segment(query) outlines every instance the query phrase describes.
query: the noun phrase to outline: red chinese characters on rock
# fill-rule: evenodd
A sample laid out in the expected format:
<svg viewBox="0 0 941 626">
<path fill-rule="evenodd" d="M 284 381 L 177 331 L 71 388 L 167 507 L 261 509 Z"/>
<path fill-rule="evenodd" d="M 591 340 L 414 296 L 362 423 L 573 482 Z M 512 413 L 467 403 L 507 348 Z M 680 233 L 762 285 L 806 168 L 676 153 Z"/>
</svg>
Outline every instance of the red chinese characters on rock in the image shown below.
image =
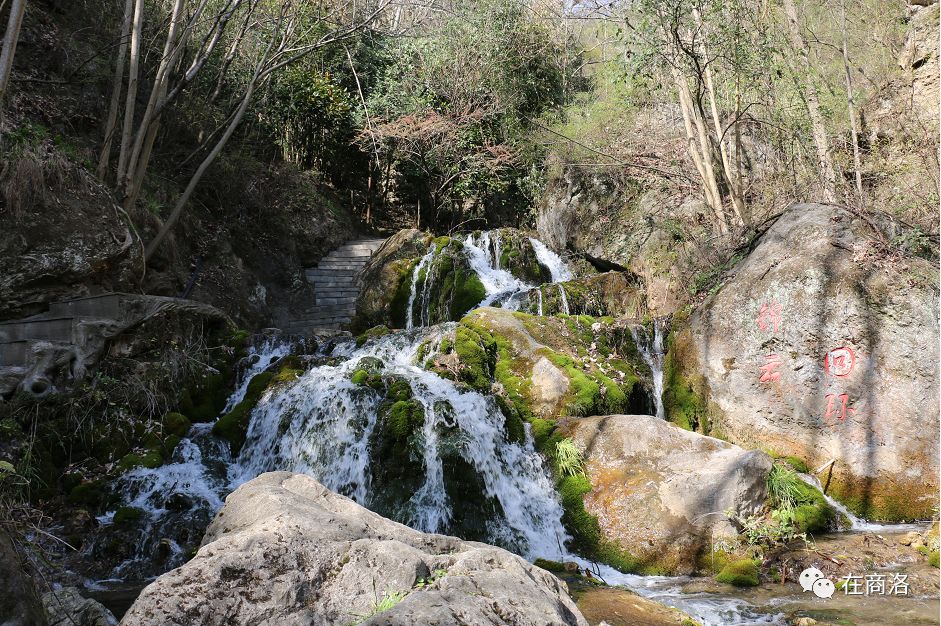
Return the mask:
<svg viewBox="0 0 941 626">
<path fill-rule="evenodd" d="M 849 413 L 855 412 L 855 409 L 848 406 L 849 400 L 848 394 L 827 394 L 826 396 L 827 404 L 824 419 L 829 419 L 834 417 L 840 421 L 844 421 Z M 839 413 L 837 416 L 837 410 L 834 406 L 836 397 L 840 402 Z"/>
<path fill-rule="evenodd" d="M 840 347 L 827 353 L 824 358 L 824 367 L 826 375 L 841 378 L 845 378 L 849 376 L 853 369 L 855 364 L 856 358 L 854 351 L 848 347 Z"/>
<path fill-rule="evenodd" d="M 824 371 L 827 377 L 832 377 L 842 379 L 849 377 L 855 367 L 856 355 L 852 348 L 845 346 L 828 351 L 824 356 Z M 825 396 L 827 404 L 823 420 L 829 420 L 833 418 L 841 422 L 846 420 L 847 416 L 855 412 L 855 409 L 849 406 L 850 401 L 848 393 L 830 393 Z M 839 400 L 839 407 L 835 406 Z"/>
<path fill-rule="evenodd" d="M 764 303 L 760 304 L 759 314 L 756 321 L 760 330 L 765 331 L 771 329 L 775 334 L 779 331 L 781 320 L 781 315 L 783 308 L 781 304 L 776 301 L 772 300 L 770 304 Z"/>
<path fill-rule="evenodd" d="M 761 382 L 770 382 L 778 380 L 781 376 L 781 372 L 774 371 L 783 364 L 779 355 L 775 354 L 770 354 L 765 356 L 766 364 L 760 367 L 761 373 L 759 380 Z"/>
</svg>

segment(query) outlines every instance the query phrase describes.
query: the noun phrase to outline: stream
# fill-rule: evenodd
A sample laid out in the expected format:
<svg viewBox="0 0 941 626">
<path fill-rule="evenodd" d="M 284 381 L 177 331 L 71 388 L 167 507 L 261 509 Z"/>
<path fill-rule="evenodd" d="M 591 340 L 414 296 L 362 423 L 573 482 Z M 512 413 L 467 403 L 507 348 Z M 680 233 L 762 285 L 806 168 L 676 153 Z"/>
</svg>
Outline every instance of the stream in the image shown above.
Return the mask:
<svg viewBox="0 0 941 626">
<path fill-rule="evenodd" d="M 784 616 L 763 600 L 760 606 L 727 592 L 685 590 L 690 578 L 630 575 L 587 562 L 564 549 L 568 536 L 561 522 L 562 510 L 550 473 L 535 447 L 527 424 L 523 441 L 507 441 L 503 414 L 494 398 L 462 387 L 422 367 L 444 337 L 454 333 L 455 323 L 428 325 L 422 293 L 415 293 L 416 277 L 408 304 L 408 329 L 369 340 L 359 347 L 351 337 L 325 344 L 305 372 L 295 380 L 267 390 L 253 411 L 246 440 L 237 458 L 233 458 L 227 443 L 211 434 L 212 424 L 196 424 L 175 450 L 171 462 L 155 469 L 138 468 L 125 474 L 116 485 L 123 505 L 142 509 L 144 517 L 135 544 L 135 555 L 115 568 L 110 578 L 89 583 L 95 589 L 119 588 L 122 581 L 145 580 L 154 577 L 153 554 L 165 554 L 162 569 L 177 567 L 187 560 L 181 544 L 198 545 L 200 535 L 233 489 L 265 471 L 285 470 L 309 474 L 330 488 L 379 513 L 423 531 L 450 534 L 502 546 L 530 560 L 538 558 L 575 562 L 600 574 L 608 584 L 622 586 L 648 598 L 681 609 L 705 625 L 785 624 Z M 383 395 L 370 387 L 351 382 L 352 374 L 362 367 L 381 367 L 382 375 L 405 383 L 425 414 L 414 444 L 421 452 L 407 481 L 388 473 L 380 459 L 373 456 Z M 463 244 L 488 293 L 482 303 L 511 306 L 532 288 L 499 267 L 499 245 L 485 232 L 477 238 L 469 235 Z M 266 337 L 252 349 L 226 409 L 241 401 L 252 377 L 293 351 L 290 339 Z M 637 346 L 653 373 L 658 417 L 664 417 L 662 401 L 663 323 L 656 323 L 653 338 L 635 330 Z M 550 269 L 554 282 L 571 278 L 571 272 L 557 255 L 533 240 L 540 262 Z M 884 529 L 853 517 L 837 503 L 831 502 L 852 520 L 856 530 Z M 451 495 L 471 490 L 480 497 L 466 506 Z M 418 264 L 431 272 L 434 248 Z M 113 523 L 115 510 L 98 518 L 105 527 Z M 474 476 L 469 483 L 462 482 L 464 473 Z"/>
</svg>

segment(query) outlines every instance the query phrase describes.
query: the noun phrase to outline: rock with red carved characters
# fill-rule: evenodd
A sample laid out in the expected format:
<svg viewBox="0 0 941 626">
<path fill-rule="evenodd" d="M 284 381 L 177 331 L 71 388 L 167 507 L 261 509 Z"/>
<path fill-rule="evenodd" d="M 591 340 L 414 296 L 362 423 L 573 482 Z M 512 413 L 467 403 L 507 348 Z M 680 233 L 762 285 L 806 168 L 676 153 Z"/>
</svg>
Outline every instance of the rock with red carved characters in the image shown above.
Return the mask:
<svg viewBox="0 0 941 626">
<path fill-rule="evenodd" d="M 880 251 L 894 235 L 891 223 L 876 216 L 867 220 L 831 206 L 809 204 L 793 206 L 778 219 L 718 293 L 684 323 L 676 322 L 666 366 L 666 403 L 670 418 L 718 434 L 737 444 L 800 458 L 811 470 L 836 460 L 819 475 L 828 492 L 863 517 L 881 520 L 930 518 L 938 502 L 939 407 L 938 386 L 938 300 L 936 267 L 923 259 L 891 257 Z M 877 235 L 874 225 L 887 233 Z"/>
</svg>

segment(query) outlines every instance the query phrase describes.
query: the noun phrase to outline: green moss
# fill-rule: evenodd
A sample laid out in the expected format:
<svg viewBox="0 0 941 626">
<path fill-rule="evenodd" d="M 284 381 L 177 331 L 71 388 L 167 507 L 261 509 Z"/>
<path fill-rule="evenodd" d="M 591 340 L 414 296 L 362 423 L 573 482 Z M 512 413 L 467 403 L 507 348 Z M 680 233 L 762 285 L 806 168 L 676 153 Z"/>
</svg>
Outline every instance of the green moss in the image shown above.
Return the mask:
<svg viewBox="0 0 941 626">
<path fill-rule="evenodd" d="M 937 549 L 931 551 L 928 557 L 928 564 L 934 567 L 937 568 L 941 567 L 939 559 L 941 559 L 941 552 Z"/>
<path fill-rule="evenodd" d="M 448 319 L 458 319 L 477 306 L 486 297 L 486 290 L 476 273 L 471 272 L 461 272 L 457 281 L 452 302 L 451 314 Z"/>
<path fill-rule="evenodd" d="M 530 421 L 531 427 L 531 431 L 536 449 L 541 451 L 546 449 L 548 441 L 555 427 L 555 421 L 538 418 L 534 418 Z"/>
<path fill-rule="evenodd" d="M 225 407 L 228 395 L 225 376 L 221 373 L 207 375 L 189 389 L 184 391 L 179 403 L 179 412 L 185 415 L 193 422 L 209 422 L 216 418 Z"/>
<path fill-rule="evenodd" d="M 729 584 L 740 587 L 756 586 L 759 584 L 757 563 L 751 559 L 738 559 L 728 563 L 716 577 L 717 582 Z"/>
<path fill-rule="evenodd" d="M 142 517 L 143 513 L 141 509 L 134 507 L 124 506 L 117 509 L 113 518 L 113 523 L 116 525 L 126 525 L 137 521 Z"/>
<path fill-rule="evenodd" d="M 350 378 L 351 382 L 357 385 L 366 385 L 369 375 L 367 371 L 363 369 L 357 369 Z"/>
<path fill-rule="evenodd" d="M 303 362 L 298 356 L 290 355 L 282 359 L 279 364 L 279 368 L 277 372 L 270 382 L 268 386 L 293 382 L 298 379 L 306 370 Z"/>
<path fill-rule="evenodd" d="M 534 561 L 534 565 L 550 572 L 557 573 L 563 573 L 566 571 L 564 563 L 557 561 L 550 560 L 539 558 Z"/>
<path fill-rule="evenodd" d="M 663 402 L 667 419 L 686 430 L 709 431 L 707 401 L 703 396 L 703 384 L 687 375 L 683 361 L 689 356 L 691 339 L 684 334 L 678 335 L 674 333 L 670 337 L 669 342 L 670 347 L 665 357 L 663 366 L 664 382 Z"/>
<path fill-rule="evenodd" d="M 788 456 L 784 458 L 797 472 L 804 473 L 809 473 L 809 469 L 805 461 L 798 457 L 794 456 Z"/>
<path fill-rule="evenodd" d="M 362 347 L 368 340 L 383 337 L 393 332 L 385 325 L 379 325 L 371 328 L 358 336 L 356 342 L 357 347 Z"/>
<path fill-rule="evenodd" d="M 794 509 L 793 516 L 794 524 L 804 533 L 822 533 L 832 529 L 836 521 L 836 512 L 819 491 L 801 481 L 797 486 L 798 495 L 797 502 L 798 506 Z"/>
<path fill-rule="evenodd" d="M 461 361 L 460 379 L 476 389 L 481 390 L 490 390 L 492 378 L 496 360 L 496 344 L 489 332 L 481 329 L 477 330 L 463 324 L 456 328 L 454 349 Z"/>
<path fill-rule="evenodd" d="M 388 399 L 395 401 L 402 401 L 411 399 L 414 396 L 409 382 L 403 378 L 394 377 L 388 381 L 386 394 Z"/>
<path fill-rule="evenodd" d="M 191 422 L 185 415 L 175 412 L 170 412 L 163 416 L 162 421 L 163 431 L 165 435 L 175 435 L 179 437 L 185 437 L 191 426 Z"/>
<path fill-rule="evenodd" d="M 150 450 L 142 454 L 134 452 L 127 454 L 118 461 L 117 468 L 122 473 L 138 467 L 143 467 L 151 469 L 158 467 L 163 464 L 163 458 L 159 450 Z"/>
<path fill-rule="evenodd" d="M 433 240 L 436 247 L 436 254 L 440 254 L 444 248 L 448 246 L 451 242 L 451 238 L 448 236 L 439 236 Z"/>
<path fill-rule="evenodd" d="M 414 400 L 400 400 L 393 403 L 388 414 L 388 429 L 395 439 L 401 441 L 405 440 L 424 424 L 425 415 L 422 405 L 418 402 Z"/>
<path fill-rule="evenodd" d="M 404 328 L 406 325 L 406 316 L 408 301 L 411 294 L 411 279 L 415 268 L 421 259 L 413 259 L 402 264 L 398 276 L 394 294 L 390 302 L 390 320 L 395 328 Z"/>
<path fill-rule="evenodd" d="M 101 504 L 105 499 L 105 487 L 103 481 L 97 480 L 93 481 L 85 481 L 73 487 L 70 491 L 68 497 L 69 502 L 73 504 L 95 507 Z"/>
<path fill-rule="evenodd" d="M 265 390 L 275 377 L 273 372 L 263 372 L 253 377 L 248 386 L 244 398 L 233 409 L 221 417 L 213 427 L 213 434 L 229 441 L 233 455 L 237 455 L 243 444 L 246 436 L 251 414 Z"/>
</svg>

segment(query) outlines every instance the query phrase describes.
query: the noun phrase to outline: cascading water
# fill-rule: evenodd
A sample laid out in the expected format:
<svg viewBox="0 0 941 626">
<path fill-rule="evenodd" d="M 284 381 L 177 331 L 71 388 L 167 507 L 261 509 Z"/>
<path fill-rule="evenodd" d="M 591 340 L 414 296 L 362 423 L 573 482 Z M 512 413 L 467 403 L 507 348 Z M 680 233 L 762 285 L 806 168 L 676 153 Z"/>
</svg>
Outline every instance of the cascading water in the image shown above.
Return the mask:
<svg viewBox="0 0 941 626">
<path fill-rule="evenodd" d="M 418 295 L 417 291 L 418 281 L 422 271 L 425 271 L 426 277 L 423 283 L 422 298 L 423 310 L 419 312 L 419 326 L 424 325 L 423 319 L 427 314 L 427 308 L 424 303 L 427 297 L 429 291 L 428 268 L 435 256 L 436 247 L 433 243 L 427 252 L 421 259 L 412 272 L 411 289 L 407 305 L 405 323 L 406 330 L 410 330 L 415 327 L 414 320 L 414 304 Z"/>
<path fill-rule="evenodd" d="M 477 306 L 487 306 L 495 304 L 514 310 L 518 309 L 520 296 L 528 292 L 533 286 L 517 278 L 513 274 L 494 265 L 490 250 L 490 232 L 482 232 L 479 239 L 475 239 L 473 234 L 468 235 L 464 242 L 464 249 L 471 267 L 477 275 L 484 287 L 487 296 Z"/>
<path fill-rule="evenodd" d="M 684 610 L 706 625 L 783 624 L 780 616 L 763 614 L 739 598 L 704 593 L 688 595 L 679 589 L 685 578 L 635 576 L 587 562 L 564 549 L 567 535 L 561 524 L 562 510 L 551 479 L 533 445 L 527 425 L 523 442 L 509 442 L 505 429 L 505 419 L 494 398 L 461 387 L 423 368 L 429 356 L 418 357 L 454 331 L 451 323 L 373 338 L 359 348 L 352 339 L 335 344 L 326 365 L 315 365 L 297 379 L 266 391 L 253 412 L 246 441 L 237 460 L 232 460 L 227 443 L 211 434 L 212 424 L 196 424 L 174 452 L 173 462 L 155 469 L 137 469 L 123 476 L 118 489 L 125 505 L 140 508 L 148 518 L 136 547 L 137 555 L 119 566 L 112 575 L 119 578 L 149 576 L 184 562 L 185 552 L 178 544 L 198 545 L 199 537 L 230 491 L 263 471 L 290 470 L 311 474 L 327 486 L 371 508 L 384 507 L 383 494 L 391 485 L 375 475 L 394 462 L 378 457 L 373 447 L 383 408 L 383 395 L 369 386 L 352 383 L 351 377 L 358 369 L 381 367 L 381 378 L 405 382 L 424 411 L 424 421 L 412 442 L 420 452 L 418 480 L 412 493 L 393 512 L 381 511 L 421 530 L 462 535 L 459 518 L 475 515 L 469 507 L 457 512 L 466 490 L 449 493 L 449 481 L 457 474 L 473 474 L 492 514 L 481 520 L 480 539 L 501 545 L 529 558 L 544 557 L 575 561 L 599 573 L 609 584 L 622 585 L 644 596 Z M 229 404 L 243 397 L 248 381 L 291 348 L 269 340 L 256 351 Z M 152 555 L 162 549 L 171 553 L 155 568 Z M 104 524 L 112 523 L 113 512 L 100 518 Z"/>
<path fill-rule="evenodd" d="M 566 315 L 570 315 L 570 311 L 566 293 L 564 287 L 561 283 L 558 283 L 559 295 L 560 293 L 561 312 Z"/>
<path fill-rule="evenodd" d="M 665 411 L 663 403 L 663 388 L 664 332 L 665 320 L 655 319 L 653 324 L 654 328 L 654 334 L 652 341 L 644 327 L 631 325 L 630 329 L 634 342 L 643 359 L 651 370 L 654 389 L 654 397 L 657 417 L 665 420 Z"/>
<path fill-rule="evenodd" d="M 547 246 L 537 239 L 533 238 L 528 238 L 531 244 L 538 260 L 540 264 L 549 269 L 553 283 L 568 281 L 573 279 L 573 274 L 567 265 L 558 254 L 550 250 Z"/>
<path fill-rule="evenodd" d="M 537 313 L 539 316 L 543 316 L 543 299 L 542 290 L 541 286 L 536 288 L 537 298 Z"/>
<path fill-rule="evenodd" d="M 826 501 L 839 513 L 846 517 L 850 524 L 849 531 L 860 532 L 907 532 L 914 531 L 923 532 L 930 526 L 930 522 L 920 524 L 916 523 L 907 524 L 903 523 L 886 524 L 874 523 L 858 517 L 848 510 L 844 505 L 825 493 L 819 480 L 810 474 L 798 473 L 799 477 L 807 484 L 819 491 Z"/>
<path fill-rule="evenodd" d="M 383 361 L 382 377 L 407 381 L 426 418 L 415 443 L 420 448 L 424 475 L 419 488 L 393 513 L 403 522 L 426 532 L 451 532 L 453 504 L 447 490 L 444 447 L 477 473 L 486 497 L 496 501 L 499 514 L 487 520 L 487 539 L 528 556 L 556 554 L 566 535 L 560 524 L 561 510 L 552 483 L 529 437 L 524 443 L 507 442 L 503 415 L 493 398 L 458 388 L 456 384 L 424 369 L 416 360 L 420 345 L 437 345 L 445 334 L 453 332 L 453 325 L 441 325 L 416 332 L 387 335 L 350 352 L 347 344 L 334 355 L 348 357 L 340 365 L 314 367 L 287 387 L 266 393 L 255 410 L 245 444 L 235 466 L 233 485 L 274 469 L 308 473 L 332 489 L 368 506 L 377 506 L 382 489 L 374 489 L 372 446 L 384 396 L 367 386 L 354 384 L 350 379 L 366 359 Z"/>
</svg>

